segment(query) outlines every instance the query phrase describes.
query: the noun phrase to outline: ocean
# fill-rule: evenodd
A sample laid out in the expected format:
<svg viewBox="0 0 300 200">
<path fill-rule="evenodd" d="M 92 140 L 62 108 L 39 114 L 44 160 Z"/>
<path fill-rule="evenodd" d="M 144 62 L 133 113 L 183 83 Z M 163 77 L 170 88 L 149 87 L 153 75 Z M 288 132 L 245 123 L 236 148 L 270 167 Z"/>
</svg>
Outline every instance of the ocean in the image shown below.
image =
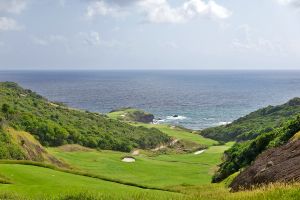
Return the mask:
<svg viewBox="0 0 300 200">
<path fill-rule="evenodd" d="M 142 109 L 152 113 L 160 119 L 159 123 L 169 123 L 197 130 L 228 123 L 257 109 L 270 105 L 275 105 L 284 103 L 294 97 L 300 97 L 300 71 L 0 71 L 0 81 L 11 81 L 19 83 L 21 86 L 32 90 L 42 95 L 52 101 L 62 102 L 74 108 L 85 109 L 94 112 L 106 113 L 114 109 L 124 107 L 132 107 Z M 177 114 L 179 117 L 172 117 Z"/>
</svg>

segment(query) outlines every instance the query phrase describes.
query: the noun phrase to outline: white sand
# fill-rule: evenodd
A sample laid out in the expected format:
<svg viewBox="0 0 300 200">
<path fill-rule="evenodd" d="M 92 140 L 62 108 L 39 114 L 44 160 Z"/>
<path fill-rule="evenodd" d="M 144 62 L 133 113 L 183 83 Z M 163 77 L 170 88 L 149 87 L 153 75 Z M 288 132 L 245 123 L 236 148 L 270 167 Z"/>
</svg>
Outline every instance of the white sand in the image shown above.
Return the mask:
<svg viewBox="0 0 300 200">
<path fill-rule="evenodd" d="M 197 155 L 201 154 L 206 151 L 204 150 L 199 150 L 201 151 L 197 151 L 193 154 Z"/>
<path fill-rule="evenodd" d="M 136 161 L 135 160 L 134 158 L 131 158 L 127 157 L 129 158 L 123 158 L 122 161 L 123 162 L 131 163 Z"/>
</svg>

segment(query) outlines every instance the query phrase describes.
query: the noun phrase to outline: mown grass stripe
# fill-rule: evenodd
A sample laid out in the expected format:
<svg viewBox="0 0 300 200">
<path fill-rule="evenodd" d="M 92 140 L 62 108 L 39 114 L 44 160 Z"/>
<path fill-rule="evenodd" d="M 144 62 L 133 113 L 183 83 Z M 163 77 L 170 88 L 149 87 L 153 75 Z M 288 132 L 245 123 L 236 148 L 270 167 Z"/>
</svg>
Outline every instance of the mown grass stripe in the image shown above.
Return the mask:
<svg viewBox="0 0 300 200">
<path fill-rule="evenodd" d="M 47 164 L 38 162 L 22 160 L 0 160 L 0 164 L 13 164 L 24 165 L 28 165 L 46 168 L 66 173 L 82 176 L 93 178 L 105 181 L 121 184 L 123 185 L 135 187 L 143 189 L 170 192 L 180 193 L 179 191 L 165 188 L 162 188 L 144 185 L 139 184 L 130 182 L 122 181 L 123 180 L 114 179 L 98 175 L 86 172 L 72 170 L 68 169 L 60 168 L 50 164 Z"/>
</svg>

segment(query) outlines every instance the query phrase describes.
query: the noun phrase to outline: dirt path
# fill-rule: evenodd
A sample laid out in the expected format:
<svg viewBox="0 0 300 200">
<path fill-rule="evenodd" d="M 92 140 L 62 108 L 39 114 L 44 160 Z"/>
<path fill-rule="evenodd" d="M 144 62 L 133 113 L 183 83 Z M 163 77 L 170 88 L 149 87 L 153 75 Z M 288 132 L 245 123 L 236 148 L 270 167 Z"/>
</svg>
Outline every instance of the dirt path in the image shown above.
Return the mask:
<svg viewBox="0 0 300 200">
<path fill-rule="evenodd" d="M 167 147 L 175 145 L 179 140 L 180 139 L 175 139 L 170 142 L 170 143 L 162 145 L 152 150 L 155 151 L 159 151 L 159 150 L 167 148 Z"/>
</svg>

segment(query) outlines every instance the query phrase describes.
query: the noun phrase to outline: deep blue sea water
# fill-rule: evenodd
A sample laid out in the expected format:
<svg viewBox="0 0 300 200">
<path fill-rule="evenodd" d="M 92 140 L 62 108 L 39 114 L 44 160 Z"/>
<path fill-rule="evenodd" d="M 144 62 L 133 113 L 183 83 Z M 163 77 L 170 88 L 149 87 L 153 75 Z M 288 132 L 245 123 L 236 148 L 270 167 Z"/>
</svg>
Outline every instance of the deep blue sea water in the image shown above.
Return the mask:
<svg viewBox="0 0 300 200">
<path fill-rule="evenodd" d="M 53 101 L 63 102 L 72 107 L 98 112 L 106 113 L 113 109 L 123 107 L 134 107 L 146 110 L 154 114 L 164 122 L 179 124 L 189 128 L 200 129 L 230 122 L 248 113 L 264 106 L 271 105 L 281 104 L 296 96 L 300 97 L 300 71 L 0 71 L 0 81 L 13 81 L 18 83 L 24 87 L 35 91 Z M 179 115 L 179 118 L 173 118 L 172 115 Z"/>
</svg>

